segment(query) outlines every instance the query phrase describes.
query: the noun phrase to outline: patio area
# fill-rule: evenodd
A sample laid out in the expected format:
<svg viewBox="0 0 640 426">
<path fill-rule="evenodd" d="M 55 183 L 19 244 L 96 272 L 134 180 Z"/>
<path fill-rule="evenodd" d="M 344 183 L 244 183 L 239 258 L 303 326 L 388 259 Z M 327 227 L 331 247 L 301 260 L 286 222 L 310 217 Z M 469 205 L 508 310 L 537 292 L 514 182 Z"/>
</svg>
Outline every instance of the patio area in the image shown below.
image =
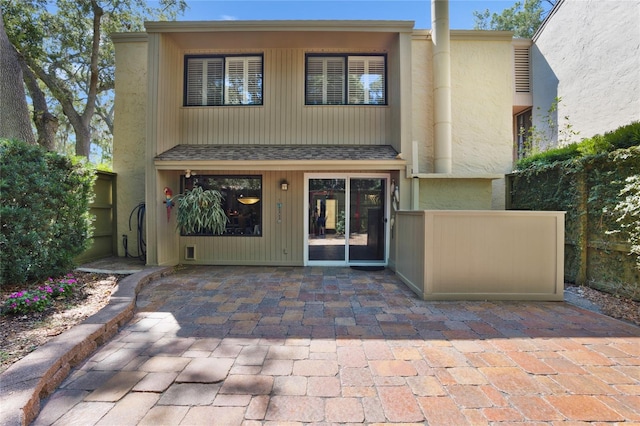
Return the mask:
<svg viewBox="0 0 640 426">
<path fill-rule="evenodd" d="M 197 267 L 193 265 L 152 281 L 138 293 L 136 315 L 121 331 L 74 370 L 53 395 L 44 401 L 35 425 L 218 424 L 233 425 L 335 423 L 403 423 L 455 425 L 523 422 L 545 424 L 560 422 L 640 422 L 640 328 L 563 302 L 429 302 L 421 300 L 390 271 L 360 271 L 348 268 L 261 267 Z"/>
</svg>

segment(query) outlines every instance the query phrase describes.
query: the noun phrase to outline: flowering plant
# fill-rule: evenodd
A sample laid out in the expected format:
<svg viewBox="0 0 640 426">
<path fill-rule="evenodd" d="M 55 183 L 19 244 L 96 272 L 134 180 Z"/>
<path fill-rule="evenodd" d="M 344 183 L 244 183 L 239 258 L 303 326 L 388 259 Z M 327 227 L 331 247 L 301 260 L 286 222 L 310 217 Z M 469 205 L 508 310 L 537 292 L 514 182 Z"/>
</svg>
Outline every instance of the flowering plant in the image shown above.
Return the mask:
<svg viewBox="0 0 640 426">
<path fill-rule="evenodd" d="M 56 280 L 49 278 L 46 284 L 35 289 L 31 290 L 24 290 L 12 293 L 4 303 L 2 311 L 6 314 L 22 314 L 30 312 L 42 312 L 50 306 L 54 299 L 67 297 L 72 294 L 77 282 L 72 275 L 67 275 L 65 278 Z"/>
</svg>

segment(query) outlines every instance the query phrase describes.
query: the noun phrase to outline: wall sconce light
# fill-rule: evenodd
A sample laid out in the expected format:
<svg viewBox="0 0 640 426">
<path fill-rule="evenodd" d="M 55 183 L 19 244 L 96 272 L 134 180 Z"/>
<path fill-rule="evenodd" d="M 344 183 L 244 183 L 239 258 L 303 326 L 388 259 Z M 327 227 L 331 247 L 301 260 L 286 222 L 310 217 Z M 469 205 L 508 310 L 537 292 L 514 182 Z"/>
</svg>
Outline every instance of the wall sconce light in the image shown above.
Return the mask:
<svg viewBox="0 0 640 426">
<path fill-rule="evenodd" d="M 283 179 L 280 183 L 280 187 L 282 191 L 287 191 L 288 189 L 289 184 L 286 179 Z"/>
<path fill-rule="evenodd" d="M 191 178 L 191 177 L 196 175 L 196 173 L 195 172 L 190 170 L 191 169 L 186 169 L 185 172 L 185 178 Z"/>
</svg>

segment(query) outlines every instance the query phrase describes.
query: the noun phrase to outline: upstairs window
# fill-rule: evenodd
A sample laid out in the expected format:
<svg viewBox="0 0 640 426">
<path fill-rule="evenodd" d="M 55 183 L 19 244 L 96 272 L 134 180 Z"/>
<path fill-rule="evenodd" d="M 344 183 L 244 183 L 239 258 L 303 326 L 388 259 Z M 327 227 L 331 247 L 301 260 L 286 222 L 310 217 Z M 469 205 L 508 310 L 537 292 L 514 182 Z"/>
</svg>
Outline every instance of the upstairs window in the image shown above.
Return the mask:
<svg viewBox="0 0 640 426">
<path fill-rule="evenodd" d="M 381 55 L 371 56 L 333 55 L 329 56 L 321 55 L 306 55 L 306 79 L 305 104 L 310 105 L 383 105 L 387 104 L 386 93 L 386 57 Z"/>
<path fill-rule="evenodd" d="M 238 105 L 263 105 L 263 56 L 209 56 L 205 57 L 185 57 L 185 106 L 193 106 Z"/>
</svg>

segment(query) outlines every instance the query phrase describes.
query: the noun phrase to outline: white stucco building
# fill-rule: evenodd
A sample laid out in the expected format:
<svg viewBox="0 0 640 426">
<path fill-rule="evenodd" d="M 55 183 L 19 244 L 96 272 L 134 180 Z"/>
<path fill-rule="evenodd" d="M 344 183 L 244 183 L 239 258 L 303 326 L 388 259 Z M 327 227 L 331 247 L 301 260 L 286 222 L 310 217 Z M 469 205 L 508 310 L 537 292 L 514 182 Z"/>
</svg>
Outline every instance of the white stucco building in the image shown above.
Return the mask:
<svg viewBox="0 0 640 426">
<path fill-rule="evenodd" d="M 532 109 L 521 114 L 531 114 L 531 120 L 536 129 L 547 132 L 548 127 L 546 117 L 556 98 L 560 99 L 557 110 L 550 115 L 557 124 L 557 129 L 548 132 L 555 143 L 576 142 L 597 134 L 602 134 L 640 119 L 640 0 L 559 0 L 533 38 L 531 50 L 532 80 Z M 571 125 L 572 135 L 566 135 L 567 125 Z"/>
</svg>

